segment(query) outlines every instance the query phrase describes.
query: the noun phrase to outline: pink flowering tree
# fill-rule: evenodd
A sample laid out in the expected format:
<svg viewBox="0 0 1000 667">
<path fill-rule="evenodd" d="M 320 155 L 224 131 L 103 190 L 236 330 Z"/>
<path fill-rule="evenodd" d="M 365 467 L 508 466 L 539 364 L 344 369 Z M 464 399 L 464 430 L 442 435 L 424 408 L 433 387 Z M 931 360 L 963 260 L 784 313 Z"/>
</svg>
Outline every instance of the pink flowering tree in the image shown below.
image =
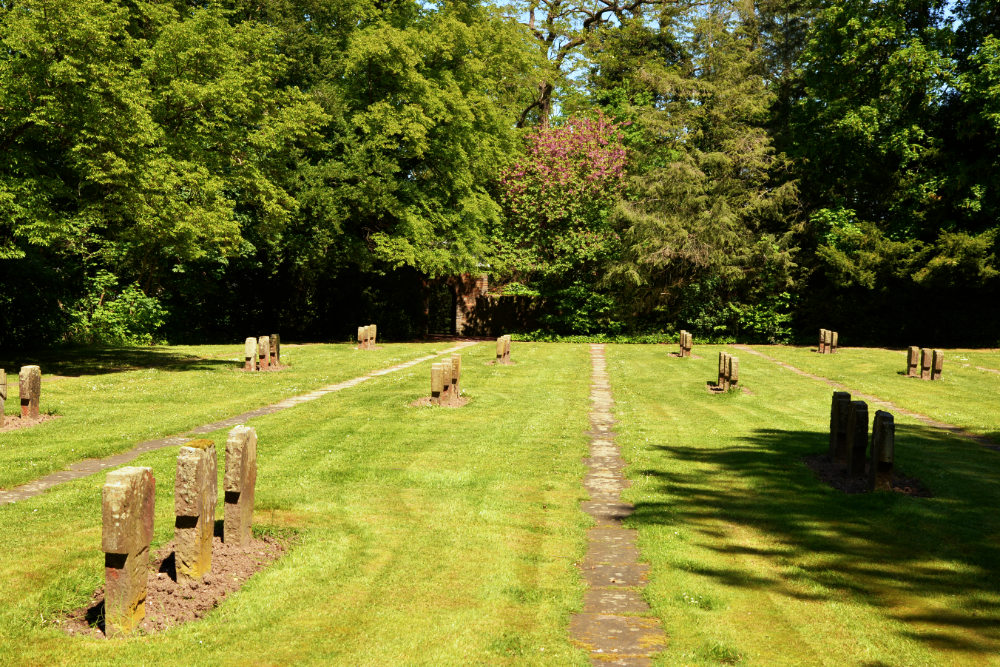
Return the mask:
<svg viewBox="0 0 1000 667">
<path fill-rule="evenodd" d="M 575 322 L 553 328 L 578 331 L 590 327 L 583 320 L 609 318 L 612 306 L 610 298 L 602 300 L 595 289 L 601 265 L 618 247 L 619 239 L 608 223 L 609 212 L 625 191 L 626 150 L 620 125 L 599 111 L 594 118 L 571 117 L 565 124 L 536 129 L 526 134 L 526 152 L 501 174 L 502 201 L 506 214 L 498 250 L 500 261 L 508 270 L 510 280 L 533 288 L 551 300 L 570 300 L 574 302 L 593 302 L 600 312 L 588 312 L 571 317 Z"/>
</svg>

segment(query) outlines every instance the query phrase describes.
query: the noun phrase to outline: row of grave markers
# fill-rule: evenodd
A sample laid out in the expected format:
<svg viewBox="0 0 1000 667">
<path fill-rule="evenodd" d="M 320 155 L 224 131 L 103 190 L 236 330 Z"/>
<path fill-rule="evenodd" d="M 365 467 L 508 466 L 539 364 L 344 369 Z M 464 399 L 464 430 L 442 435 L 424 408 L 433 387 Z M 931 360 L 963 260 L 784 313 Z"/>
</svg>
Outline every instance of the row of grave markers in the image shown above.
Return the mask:
<svg viewBox="0 0 1000 667">
<path fill-rule="evenodd" d="M 460 382 L 461 372 L 461 355 L 456 354 L 448 361 L 431 364 L 431 403 L 439 405 L 453 405 L 457 403 L 461 392 Z"/>
<path fill-rule="evenodd" d="M 691 334 L 685 330 L 681 330 L 679 337 L 679 346 L 680 350 L 679 355 L 682 357 L 690 357 L 692 353 L 693 342 L 693 338 Z"/>
<path fill-rule="evenodd" d="M 271 334 L 270 336 L 264 335 L 257 338 L 250 337 L 245 340 L 244 359 L 245 363 L 244 370 L 249 371 L 267 370 L 269 368 L 276 368 L 280 366 L 280 334 Z"/>
<path fill-rule="evenodd" d="M 21 368 L 19 374 L 19 389 L 21 417 L 26 418 L 37 419 L 39 415 L 41 384 L 41 374 L 40 367 L 36 365 L 28 365 Z M 0 368 L 0 428 L 4 425 L 5 415 L 4 417 L 5 402 L 8 396 L 8 384 L 5 369 Z"/>
<path fill-rule="evenodd" d="M 154 517 L 155 481 L 151 467 L 126 466 L 108 473 L 102 492 L 102 549 L 105 553 L 105 634 L 110 637 L 131 634 L 144 619 L 151 542 Z M 189 441 L 179 449 L 175 485 L 175 568 L 178 582 L 198 581 L 211 570 L 215 509 L 218 496 L 217 460 L 214 443 L 209 439 Z M 224 494 L 224 542 L 246 548 L 250 545 L 255 486 L 257 470 L 256 431 L 252 427 L 236 426 L 228 434 L 225 451 Z"/>
<path fill-rule="evenodd" d="M 831 354 L 837 352 L 838 346 L 839 333 L 838 332 L 825 329 L 820 329 L 819 335 L 818 352 L 822 354 Z"/>
<path fill-rule="evenodd" d="M 723 391 L 728 391 L 729 389 L 738 387 L 739 381 L 739 358 L 725 352 L 719 352 L 718 376 L 717 387 Z"/>
<path fill-rule="evenodd" d="M 918 377 L 924 380 L 940 380 L 942 375 L 944 356 L 943 350 L 937 349 L 921 349 L 915 346 L 909 346 L 907 357 L 907 377 Z"/>
<path fill-rule="evenodd" d="M 891 489 L 894 454 L 894 418 L 891 413 L 879 410 L 874 415 L 869 448 L 869 432 L 868 405 L 863 401 L 852 401 L 849 392 L 835 391 L 832 396 L 830 422 L 829 455 L 831 459 L 844 465 L 848 477 L 859 477 L 865 475 L 866 451 L 868 452 L 868 489 Z"/>
<path fill-rule="evenodd" d="M 358 349 L 365 350 L 370 350 L 375 349 L 376 341 L 377 327 L 374 323 L 366 326 L 358 327 Z"/>
</svg>

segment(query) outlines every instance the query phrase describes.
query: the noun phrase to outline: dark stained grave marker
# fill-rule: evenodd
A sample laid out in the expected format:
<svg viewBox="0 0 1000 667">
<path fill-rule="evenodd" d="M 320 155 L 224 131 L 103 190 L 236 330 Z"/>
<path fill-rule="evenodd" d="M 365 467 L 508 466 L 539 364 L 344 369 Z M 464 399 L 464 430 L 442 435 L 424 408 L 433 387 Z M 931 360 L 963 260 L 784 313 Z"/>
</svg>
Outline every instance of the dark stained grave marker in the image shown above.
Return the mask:
<svg viewBox="0 0 1000 667">
<path fill-rule="evenodd" d="M 102 492 L 102 549 L 105 553 L 105 634 L 110 637 L 131 634 L 145 617 L 145 605 L 149 564 L 149 547 L 153 532 L 155 485 L 152 468 L 127 466 L 108 473 Z"/>
</svg>

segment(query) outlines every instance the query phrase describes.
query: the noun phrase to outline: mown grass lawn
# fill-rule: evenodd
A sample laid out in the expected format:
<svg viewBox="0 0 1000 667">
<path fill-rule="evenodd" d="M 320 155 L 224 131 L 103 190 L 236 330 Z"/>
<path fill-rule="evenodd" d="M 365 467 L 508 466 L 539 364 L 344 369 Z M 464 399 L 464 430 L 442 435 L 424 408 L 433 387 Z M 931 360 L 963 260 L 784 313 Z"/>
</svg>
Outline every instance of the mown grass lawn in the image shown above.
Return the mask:
<svg viewBox="0 0 1000 667">
<path fill-rule="evenodd" d="M 488 342 L 463 351 L 463 389 L 472 401 L 461 409 L 408 406 L 429 390 L 429 362 L 279 413 L 251 420 L 259 435 L 256 521 L 260 530 L 297 530 L 297 539 L 288 553 L 202 620 L 155 635 L 114 642 L 67 636 L 54 623 L 64 611 L 85 603 L 104 575 L 100 547 L 100 475 L 63 485 L 33 499 L 0 508 L 0 582 L 0 661 L 21 664 L 497 664 L 586 664 L 585 655 L 570 644 L 566 630 L 570 614 L 579 609 L 583 593 L 575 562 L 582 556 L 588 518 L 579 510 L 587 445 L 589 358 L 584 345 L 516 344 L 513 366 L 487 366 L 495 350 Z M 176 448 L 145 454 L 134 464 L 153 466 L 157 482 L 155 547 L 172 539 L 172 498 Z M 209 434 L 221 448 L 225 433 Z"/>
<path fill-rule="evenodd" d="M 641 555 L 652 564 L 647 597 L 669 634 L 669 648 L 657 658 L 660 664 L 849 665 L 940 665 L 1000 664 L 1000 471 L 1000 454 L 897 417 L 897 465 L 931 487 L 933 499 L 883 493 L 847 496 L 818 482 L 800 458 L 826 449 L 831 388 L 733 348 L 700 346 L 694 351 L 704 359 L 671 359 L 665 346 L 608 346 L 609 367 L 616 404 L 619 438 L 634 484 L 624 495 L 637 506 L 629 524 L 639 530 Z M 834 358 L 781 355 L 801 368 L 822 375 L 839 367 L 844 382 L 898 369 L 896 355 L 845 350 Z M 708 395 L 704 383 L 716 376 L 718 350 L 727 349 L 740 357 L 743 383 L 753 394 Z M 899 380 L 907 389 L 939 392 L 937 401 L 944 409 L 955 391 L 968 414 L 987 409 L 995 398 L 961 393 L 954 384 Z M 882 396 L 880 381 L 860 388 Z M 908 394 L 884 396 L 902 402 Z"/>
<path fill-rule="evenodd" d="M 125 451 L 141 441 L 174 434 L 336 382 L 450 347 L 450 343 L 385 345 L 374 351 L 359 351 L 349 344 L 282 346 L 282 361 L 289 367 L 279 372 L 245 373 L 237 369 L 242 365 L 243 345 L 180 346 L 79 351 L 7 363 L 9 393 L 5 413 L 19 414 L 18 371 L 23 364 L 39 362 L 43 373 L 41 411 L 60 417 L 28 429 L 0 432 L 0 488 L 6 488 L 35 479 L 75 461 Z"/>
<path fill-rule="evenodd" d="M 1000 374 L 979 370 L 976 366 L 1000 369 L 1000 351 L 946 350 L 942 378 L 933 382 L 905 376 L 906 351 L 871 348 L 841 348 L 836 354 L 822 355 L 801 347 L 779 346 L 753 346 L 758 350 L 799 368 L 841 383 L 851 388 L 892 402 L 902 407 L 988 437 L 1000 444 Z"/>
</svg>

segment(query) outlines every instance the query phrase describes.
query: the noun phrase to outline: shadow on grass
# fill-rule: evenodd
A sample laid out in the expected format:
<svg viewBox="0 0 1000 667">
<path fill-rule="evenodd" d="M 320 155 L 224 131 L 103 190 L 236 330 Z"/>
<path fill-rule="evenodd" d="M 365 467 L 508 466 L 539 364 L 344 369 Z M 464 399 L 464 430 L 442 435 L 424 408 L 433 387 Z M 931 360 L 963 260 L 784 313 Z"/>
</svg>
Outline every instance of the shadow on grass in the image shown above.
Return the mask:
<svg viewBox="0 0 1000 667">
<path fill-rule="evenodd" d="M 8 373 L 16 374 L 21 366 L 31 364 L 40 365 L 44 374 L 72 377 L 105 374 L 131 370 L 154 368 L 166 371 L 210 370 L 228 368 L 238 369 L 242 364 L 226 359 L 213 359 L 181 354 L 164 347 L 126 347 L 118 348 L 109 347 L 105 348 L 70 348 L 41 352 L 17 360 L 0 359 L 0 368 L 6 368 Z M 242 354 L 242 347 L 233 345 L 233 357 Z"/>
<path fill-rule="evenodd" d="M 906 473 L 923 479 L 936 497 L 920 498 L 891 493 L 846 495 L 818 481 L 802 462 L 801 457 L 826 450 L 826 433 L 758 429 L 743 437 L 738 445 L 718 448 L 657 446 L 671 461 L 662 468 L 682 471 L 644 470 L 638 472 L 658 479 L 662 502 L 637 502 L 631 525 L 653 524 L 686 525 L 697 531 L 696 546 L 734 556 L 736 567 L 717 567 L 692 560 L 682 567 L 729 586 L 750 588 L 810 600 L 842 600 L 846 597 L 877 608 L 882 614 L 899 622 L 899 633 L 938 649 L 991 653 L 1000 650 L 1000 474 L 1000 456 L 923 425 L 897 425 L 897 463 Z M 767 549 L 748 546 L 724 527 L 734 524 L 749 527 L 767 537 Z M 740 568 L 739 556 L 771 561 L 763 573 Z M 735 477 L 744 483 L 729 483 Z"/>
</svg>

